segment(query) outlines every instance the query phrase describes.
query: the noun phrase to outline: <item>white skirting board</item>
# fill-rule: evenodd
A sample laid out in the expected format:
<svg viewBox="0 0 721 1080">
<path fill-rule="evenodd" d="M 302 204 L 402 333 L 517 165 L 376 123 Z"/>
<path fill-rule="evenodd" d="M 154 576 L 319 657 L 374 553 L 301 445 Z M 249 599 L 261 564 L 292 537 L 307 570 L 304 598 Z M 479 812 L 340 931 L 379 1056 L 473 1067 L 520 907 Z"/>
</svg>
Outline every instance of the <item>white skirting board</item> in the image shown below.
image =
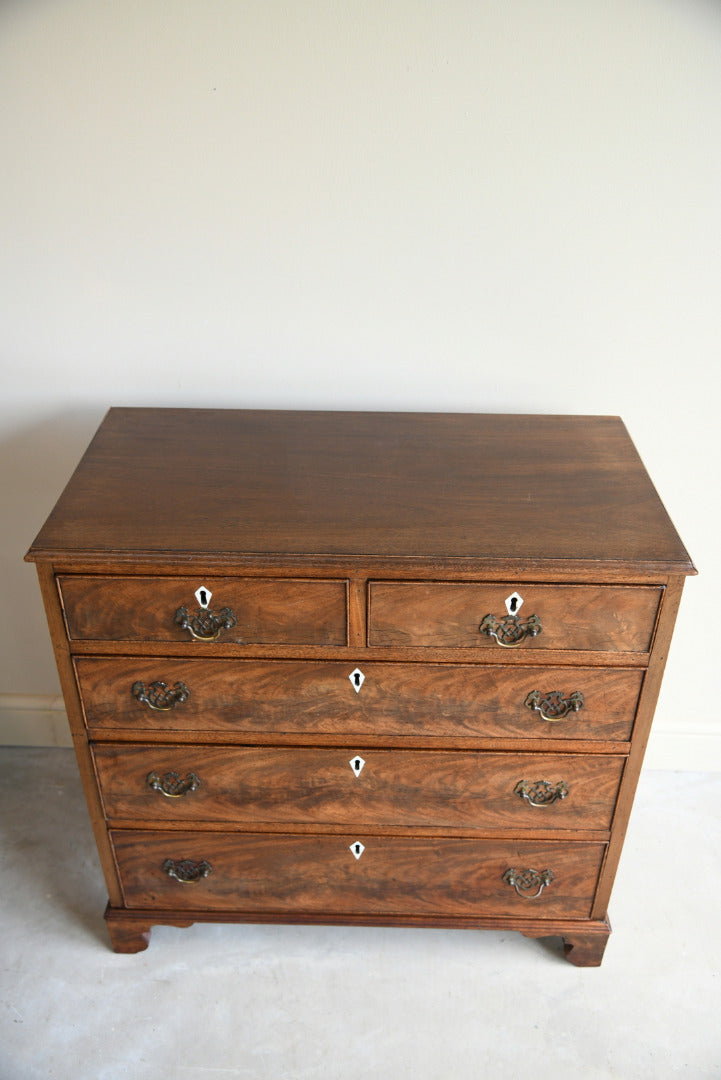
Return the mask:
<svg viewBox="0 0 721 1080">
<path fill-rule="evenodd" d="M 62 696 L 20 695 L 2 694 L 0 698 L 0 745 L 11 746 L 37 746 L 47 747 L 72 745 L 69 729 Z"/>
<path fill-rule="evenodd" d="M 72 746 L 69 732 L 62 696 L 16 695 L 0 695 L 0 746 Z M 672 729 L 658 725 L 652 731 L 645 759 L 645 768 L 671 770 L 712 772 L 721 771 L 721 731 L 703 729 L 697 725 Z"/>
<path fill-rule="evenodd" d="M 721 772 L 721 732 L 695 729 L 689 725 L 687 730 L 679 728 L 675 730 L 659 727 L 652 731 L 644 761 L 644 769 L 709 772 Z"/>
</svg>

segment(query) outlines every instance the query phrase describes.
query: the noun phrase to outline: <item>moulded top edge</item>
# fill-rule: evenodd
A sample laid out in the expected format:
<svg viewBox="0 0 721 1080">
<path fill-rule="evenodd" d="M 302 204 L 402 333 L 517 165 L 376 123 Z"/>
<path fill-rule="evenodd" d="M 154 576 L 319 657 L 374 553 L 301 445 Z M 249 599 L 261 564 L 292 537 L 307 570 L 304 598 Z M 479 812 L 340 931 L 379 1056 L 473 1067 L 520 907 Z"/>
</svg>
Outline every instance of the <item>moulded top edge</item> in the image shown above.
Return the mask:
<svg viewBox="0 0 721 1080">
<path fill-rule="evenodd" d="M 32 546 L 24 557 L 26 562 L 41 563 L 76 571 L 86 568 L 91 572 L 116 567 L 125 571 L 145 566 L 170 573 L 184 572 L 199 565 L 226 573 L 246 569 L 285 569 L 293 571 L 330 567 L 344 575 L 382 573 L 385 566 L 394 572 L 402 570 L 426 575 L 463 573 L 478 576 L 489 575 L 495 577 L 509 576 L 528 579 L 540 576 L 559 578 L 600 578 L 629 581 L 660 581 L 671 575 L 694 576 L 699 572 L 689 558 L 683 561 L 645 560 L 636 562 L 586 559 L 506 559 L 489 556 L 481 557 L 352 553 L 256 552 L 143 551 L 53 550 Z"/>
</svg>

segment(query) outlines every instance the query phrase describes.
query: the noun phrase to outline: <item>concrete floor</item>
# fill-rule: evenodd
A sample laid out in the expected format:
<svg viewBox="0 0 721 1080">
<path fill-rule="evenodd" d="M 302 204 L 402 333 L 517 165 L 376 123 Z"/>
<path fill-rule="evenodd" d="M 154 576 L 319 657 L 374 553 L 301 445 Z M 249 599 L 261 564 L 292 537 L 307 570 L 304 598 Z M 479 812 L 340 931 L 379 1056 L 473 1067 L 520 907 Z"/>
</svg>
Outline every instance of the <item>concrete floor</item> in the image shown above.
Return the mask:
<svg viewBox="0 0 721 1080">
<path fill-rule="evenodd" d="M 157 927 L 146 952 L 129 957 L 111 952 L 102 916 L 106 899 L 72 752 L 62 749 L 0 748 L 0 883 L 3 917 L 0 945 L 0 1079 L 5 1080 L 234 1080 L 497 1080 L 526 1080 L 533 1076 L 632 1080 L 721 1078 L 721 921 L 717 916 L 721 884 L 721 774 L 646 772 L 641 783 L 611 907 L 613 931 L 601 969 L 576 969 L 561 959 L 558 941 L 532 941 L 510 933 L 398 929 L 198 925 L 186 930 Z"/>
</svg>

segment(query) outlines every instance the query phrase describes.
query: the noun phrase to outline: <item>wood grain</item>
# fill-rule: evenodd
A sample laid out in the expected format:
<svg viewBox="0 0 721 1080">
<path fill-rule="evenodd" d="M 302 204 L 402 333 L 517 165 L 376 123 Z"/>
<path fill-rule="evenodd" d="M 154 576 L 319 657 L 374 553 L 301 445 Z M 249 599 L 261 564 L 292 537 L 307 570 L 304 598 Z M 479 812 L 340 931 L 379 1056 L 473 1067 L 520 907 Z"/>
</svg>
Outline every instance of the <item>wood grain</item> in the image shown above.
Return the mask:
<svg viewBox="0 0 721 1080">
<path fill-rule="evenodd" d="M 185 911 L 197 909 L 272 912 L 290 911 L 410 915 L 480 916 L 494 914 L 575 918 L 589 915 L 604 846 L 592 843 L 508 841 L 411 837 L 376 837 L 355 832 L 342 836 L 268 835 L 260 833 L 172 833 L 113 830 L 111 837 L 119 864 L 126 906 L 145 908 L 156 906 Z M 508 868 L 551 869 L 554 879 L 535 901 L 521 897 L 502 879 Z M 166 859 L 208 861 L 213 871 L 197 884 L 182 884 L 168 877 L 161 868 Z M 350 845 L 360 840 L 366 849 L 358 860 L 351 854 Z"/>
<path fill-rule="evenodd" d="M 523 604 L 518 617 L 521 623 L 534 613 L 540 620 L 543 630 L 536 636 L 528 637 L 515 647 L 519 652 L 557 649 L 646 653 L 649 649 L 662 592 L 659 588 L 567 585 L 561 583 L 554 585 L 522 585 Z M 507 615 L 505 600 L 516 590 L 516 584 L 450 583 L 425 582 L 389 583 L 370 582 L 369 644 L 379 646 L 466 647 L 502 653 L 509 651 L 478 630 L 485 615 L 490 614 L 499 619 Z"/>
<path fill-rule="evenodd" d="M 368 555 L 430 559 L 516 560 L 562 572 L 572 567 L 637 572 L 642 567 L 687 574 L 694 569 L 619 418 L 612 417 L 196 410 L 112 408 L 31 550 L 30 558 L 89 553 L 148 555 L 205 553 L 233 558 L 255 554 L 318 555 Z"/>
<path fill-rule="evenodd" d="M 92 750 L 106 812 L 113 824 L 131 824 L 138 819 L 160 822 L 205 822 L 246 824 L 385 825 L 483 830 L 502 828 L 554 830 L 609 829 L 625 758 L 609 756 L 374 750 L 359 746 L 332 749 L 133 746 L 97 745 Z M 550 805 L 535 808 L 515 792 L 518 782 L 566 783 L 569 794 Z M 150 774 L 197 777 L 198 787 L 182 796 L 169 798 L 146 784 Z M 356 776 L 350 764 L 359 757 L 364 763 Z"/>
<path fill-rule="evenodd" d="M 183 606 L 192 614 L 200 610 L 194 593 L 202 584 L 212 591 L 211 609 L 216 612 L 229 607 L 237 621 L 235 626 L 221 631 L 219 643 L 345 645 L 347 640 L 346 581 L 307 581 L 291 579 L 217 578 L 200 573 L 194 578 L 61 576 L 58 582 L 70 638 L 119 641 L 192 641 L 190 634 L 175 623 L 176 612 Z M 208 642 L 195 642 L 199 649 L 208 648 Z"/>
<path fill-rule="evenodd" d="M 232 737 L 304 735 L 318 739 L 333 734 L 357 739 L 383 737 L 469 740 L 491 736 L 554 741 L 561 739 L 626 741 L 631 735 L 643 670 L 528 666 L 379 663 L 360 661 L 365 678 L 360 693 L 356 693 L 349 678 L 356 658 L 343 662 L 272 660 L 198 660 L 77 657 L 75 663 L 89 732 L 96 738 L 149 733 L 220 733 Z M 523 703 L 533 690 L 583 693 L 584 708 L 550 724 Z M 156 712 L 132 696 L 134 682 L 182 682 L 191 693 L 187 701 L 168 712 Z"/>
</svg>

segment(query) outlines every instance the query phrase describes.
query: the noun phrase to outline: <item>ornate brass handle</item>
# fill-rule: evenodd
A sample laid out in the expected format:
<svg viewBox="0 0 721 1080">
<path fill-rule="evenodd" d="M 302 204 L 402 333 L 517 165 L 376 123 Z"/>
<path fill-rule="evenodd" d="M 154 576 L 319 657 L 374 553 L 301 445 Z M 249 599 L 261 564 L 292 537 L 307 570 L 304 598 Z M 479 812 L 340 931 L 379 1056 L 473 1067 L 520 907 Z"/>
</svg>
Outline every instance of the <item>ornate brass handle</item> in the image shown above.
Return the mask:
<svg viewBox="0 0 721 1080">
<path fill-rule="evenodd" d="M 208 877 L 212 870 L 211 865 L 205 860 L 196 863 L 191 860 L 175 860 L 167 858 L 162 865 L 162 871 L 172 878 L 183 884 L 196 884 L 201 880 Z"/>
<path fill-rule="evenodd" d="M 548 869 L 539 872 L 533 869 L 518 870 L 510 867 L 504 874 L 502 880 L 514 889 L 520 897 L 530 900 L 536 899 L 541 893 L 554 879 L 553 873 Z"/>
<path fill-rule="evenodd" d="M 188 630 L 194 639 L 207 642 L 217 640 L 222 632 L 235 626 L 237 621 L 232 611 L 227 607 L 222 608 L 217 614 L 209 609 L 199 608 L 195 614 L 191 615 L 186 607 L 180 607 L 175 614 L 174 621 L 181 629 Z"/>
<path fill-rule="evenodd" d="M 514 793 L 527 802 L 530 806 L 543 808 L 566 798 L 569 793 L 569 786 L 563 781 L 558 782 L 555 786 L 545 780 L 540 780 L 533 782 L 520 780 L 514 789 Z"/>
<path fill-rule="evenodd" d="M 531 615 L 525 620 L 520 620 L 517 615 L 509 615 L 498 619 L 492 614 L 487 614 L 483 619 L 479 627 L 480 632 L 492 638 L 501 646 L 507 648 L 513 648 L 519 646 L 527 638 L 533 638 L 540 634 L 543 628 L 537 615 Z"/>
<path fill-rule="evenodd" d="M 554 691 L 544 694 L 536 689 L 528 694 L 524 703 L 529 709 L 537 711 L 543 720 L 550 722 L 556 722 L 564 718 L 571 712 L 578 712 L 584 707 L 584 697 L 580 691 L 572 692 L 568 698 L 564 698 L 562 692 Z"/>
<path fill-rule="evenodd" d="M 146 779 L 147 786 L 153 790 L 159 791 L 164 797 L 175 798 L 183 797 L 188 793 L 196 790 L 200 785 L 200 781 L 196 774 L 190 771 L 185 779 L 181 778 L 176 772 L 168 772 L 161 777 L 157 772 L 150 772 Z"/>
<path fill-rule="evenodd" d="M 151 709 L 159 711 L 169 711 L 188 700 L 191 692 L 183 682 L 176 682 L 171 688 L 164 681 L 155 681 L 147 687 L 140 680 L 133 684 L 131 692 L 137 700 L 148 705 Z"/>
</svg>

